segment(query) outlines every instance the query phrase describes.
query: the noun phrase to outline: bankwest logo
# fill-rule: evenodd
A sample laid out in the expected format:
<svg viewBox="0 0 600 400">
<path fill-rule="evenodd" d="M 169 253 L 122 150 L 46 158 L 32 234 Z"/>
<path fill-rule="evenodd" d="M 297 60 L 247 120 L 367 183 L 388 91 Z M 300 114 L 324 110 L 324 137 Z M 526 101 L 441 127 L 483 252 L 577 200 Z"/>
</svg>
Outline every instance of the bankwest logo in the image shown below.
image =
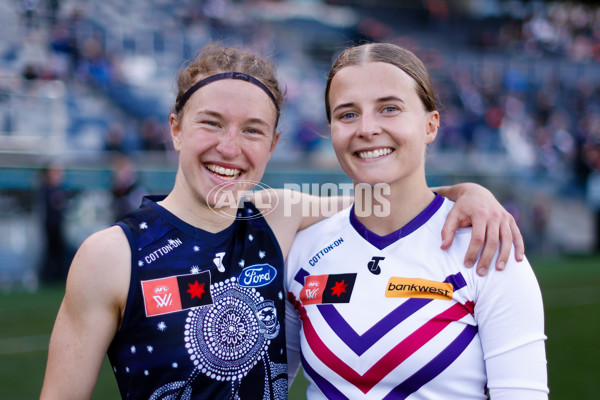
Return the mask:
<svg viewBox="0 0 600 400">
<path fill-rule="evenodd" d="M 212 297 L 210 291 L 210 285 L 211 279 L 210 272 L 207 271 L 199 274 L 195 274 L 175 276 L 141 282 L 146 315 L 147 317 L 179 311 L 203 305 L 212 304 Z"/>
<path fill-rule="evenodd" d="M 439 282 L 416 278 L 408 278 L 392 277 L 389 281 L 386 290 L 386 297 L 400 297 L 423 298 L 448 300 L 452 299 L 453 293 L 453 288 L 451 283 Z"/>
</svg>

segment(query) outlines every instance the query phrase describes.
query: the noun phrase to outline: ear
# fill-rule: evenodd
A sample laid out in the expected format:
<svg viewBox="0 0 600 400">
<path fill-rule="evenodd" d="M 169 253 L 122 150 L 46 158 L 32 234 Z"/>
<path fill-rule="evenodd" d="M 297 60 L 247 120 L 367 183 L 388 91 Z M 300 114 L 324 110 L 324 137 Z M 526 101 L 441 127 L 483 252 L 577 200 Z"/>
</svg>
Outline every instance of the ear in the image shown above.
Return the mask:
<svg viewBox="0 0 600 400">
<path fill-rule="evenodd" d="M 180 152 L 181 148 L 181 131 L 180 124 L 175 114 L 170 114 L 169 119 L 171 136 L 172 138 L 173 144 L 175 151 Z"/>
<path fill-rule="evenodd" d="M 272 141 L 269 152 L 272 154 L 275 149 L 277 144 L 280 137 L 280 132 L 278 131 L 276 131 L 272 140 Z"/>
<path fill-rule="evenodd" d="M 439 127 L 440 121 L 440 116 L 438 111 L 433 111 L 428 113 L 427 117 L 426 128 L 426 132 L 425 143 L 428 144 L 432 143 L 435 139 L 437 135 Z"/>
</svg>

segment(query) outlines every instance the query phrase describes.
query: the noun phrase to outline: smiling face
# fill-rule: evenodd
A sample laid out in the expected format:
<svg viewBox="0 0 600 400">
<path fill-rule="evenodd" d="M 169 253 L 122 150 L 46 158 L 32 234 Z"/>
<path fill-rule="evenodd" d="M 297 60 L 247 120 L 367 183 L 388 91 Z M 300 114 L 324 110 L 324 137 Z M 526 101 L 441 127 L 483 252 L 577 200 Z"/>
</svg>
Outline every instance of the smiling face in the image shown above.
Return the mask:
<svg viewBox="0 0 600 400">
<path fill-rule="evenodd" d="M 416 91 L 416 82 L 400 68 L 384 62 L 368 62 L 341 68 L 333 77 L 329 90 L 328 99 L 331 110 L 331 120 L 330 125 L 333 146 L 340 165 L 347 175 L 356 183 L 364 183 L 368 184 L 385 183 L 413 188 L 417 185 L 426 185 L 424 167 L 426 146 L 435 139 L 439 122 L 439 115 L 437 111 L 426 111 L 422 101 Z"/>
<path fill-rule="evenodd" d="M 275 132 L 277 114 L 274 104 L 263 90 L 251 83 L 240 80 L 225 79 L 213 82 L 197 90 L 186 103 L 181 118 L 171 115 L 171 132 L 175 150 L 180 153 L 178 175 L 175 187 L 178 192 L 182 191 L 199 203 L 213 207 L 223 201 L 219 196 L 225 195 L 237 200 L 241 192 L 248 190 L 261 180 L 265 169 L 278 140 L 279 134 Z M 217 192 L 218 188 L 225 189 Z"/>
</svg>

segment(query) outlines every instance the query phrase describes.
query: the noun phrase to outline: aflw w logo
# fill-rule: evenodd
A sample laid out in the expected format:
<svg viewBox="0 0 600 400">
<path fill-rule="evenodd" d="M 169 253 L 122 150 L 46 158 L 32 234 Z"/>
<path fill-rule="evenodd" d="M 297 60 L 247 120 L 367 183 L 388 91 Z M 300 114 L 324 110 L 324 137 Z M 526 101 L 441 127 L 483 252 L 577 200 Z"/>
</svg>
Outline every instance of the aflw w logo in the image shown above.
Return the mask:
<svg viewBox="0 0 600 400">
<path fill-rule="evenodd" d="M 158 295 L 153 296 L 153 298 L 156 302 L 158 308 L 169 306 L 172 304 L 172 293 L 168 293 L 163 295 L 162 296 Z"/>
<path fill-rule="evenodd" d="M 319 288 L 315 288 L 313 289 L 306 289 L 305 291 L 307 300 L 308 299 L 312 299 L 316 298 L 319 291 Z"/>
</svg>

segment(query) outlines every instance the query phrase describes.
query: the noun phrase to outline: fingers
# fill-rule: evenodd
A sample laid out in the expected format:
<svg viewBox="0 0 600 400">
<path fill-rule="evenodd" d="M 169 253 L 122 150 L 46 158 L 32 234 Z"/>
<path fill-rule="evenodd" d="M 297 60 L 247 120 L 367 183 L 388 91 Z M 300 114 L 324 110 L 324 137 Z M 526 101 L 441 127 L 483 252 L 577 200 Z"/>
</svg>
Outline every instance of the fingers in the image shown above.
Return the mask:
<svg viewBox="0 0 600 400">
<path fill-rule="evenodd" d="M 508 261 L 512 247 L 513 238 L 511 232 L 511 228 L 508 220 L 502 222 L 500 226 L 500 248 L 498 257 L 496 263 L 496 269 L 500 271 L 504 269 Z"/>
<path fill-rule="evenodd" d="M 515 247 L 515 257 L 517 261 L 522 261 L 524 252 L 524 245 L 522 236 L 514 219 L 510 214 L 506 213 L 500 222 L 493 220 L 489 220 L 487 225 L 476 232 L 477 225 L 474 225 L 472 238 L 465 260 L 465 265 L 468 267 L 472 266 L 476 258 L 473 258 L 473 254 L 483 246 L 477 265 L 477 273 L 481 276 L 485 276 L 487 273 L 492 260 L 499 247 L 498 257 L 496 261 L 495 268 L 500 271 L 505 269 L 508 262 L 513 243 Z"/>
<path fill-rule="evenodd" d="M 519 262 L 524 259 L 525 249 L 524 240 L 521 233 L 515 220 L 511 214 L 510 222 L 509 224 L 512 237 L 512 241 L 515 247 L 515 259 Z"/>
<path fill-rule="evenodd" d="M 493 258 L 497 251 L 500 240 L 500 224 L 495 220 L 490 220 L 485 230 L 484 237 L 485 241 L 483 245 L 477 265 L 477 273 L 481 276 L 486 275 Z"/>
<path fill-rule="evenodd" d="M 474 224 L 472 230 L 471 238 L 464 261 L 465 266 L 469 268 L 474 265 L 481 248 L 485 240 L 486 236 L 486 224 Z M 481 263 L 481 260 L 478 265 L 486 268 L 485 271 L 487 271 L 487 267 Z M 489 266 L 489 260 L 488 263 Z"/>
<path fill-rule="evenodd" d="M 449 212 L 441 232 L 442 240 L 441 249 L 446 250 L 450 247 L 453 241 L 456 230 L 461 226 L 458 219 L 458 214 L 455 210 L 456 207 L 452 207 L 451 211 Z"/>
<path fill-rule="evenodd" d="M 497 251 L 498 255 L 495 264 L 496 270 L 503 270 L 508 263 L 513 243 L 515 248 L 515 259 L 521 262 L 524 258 L 524 242 L 520 231 L 512 215 L 508 212 L 493 198 L 491 207 L 484 201 L 466 201 L 464 195 L 450 211 L 441 232 L 442 236 L 441 249 L 446 250 L 450 247 L 454 240 L 457 229 L 464 226 L 472 225 L 472 236 L 464 260 L 465 266 L 471 268 L 477 261 L 477 273 L 482 276 L 486 275 L 490 265 Z"/>
</svg>

